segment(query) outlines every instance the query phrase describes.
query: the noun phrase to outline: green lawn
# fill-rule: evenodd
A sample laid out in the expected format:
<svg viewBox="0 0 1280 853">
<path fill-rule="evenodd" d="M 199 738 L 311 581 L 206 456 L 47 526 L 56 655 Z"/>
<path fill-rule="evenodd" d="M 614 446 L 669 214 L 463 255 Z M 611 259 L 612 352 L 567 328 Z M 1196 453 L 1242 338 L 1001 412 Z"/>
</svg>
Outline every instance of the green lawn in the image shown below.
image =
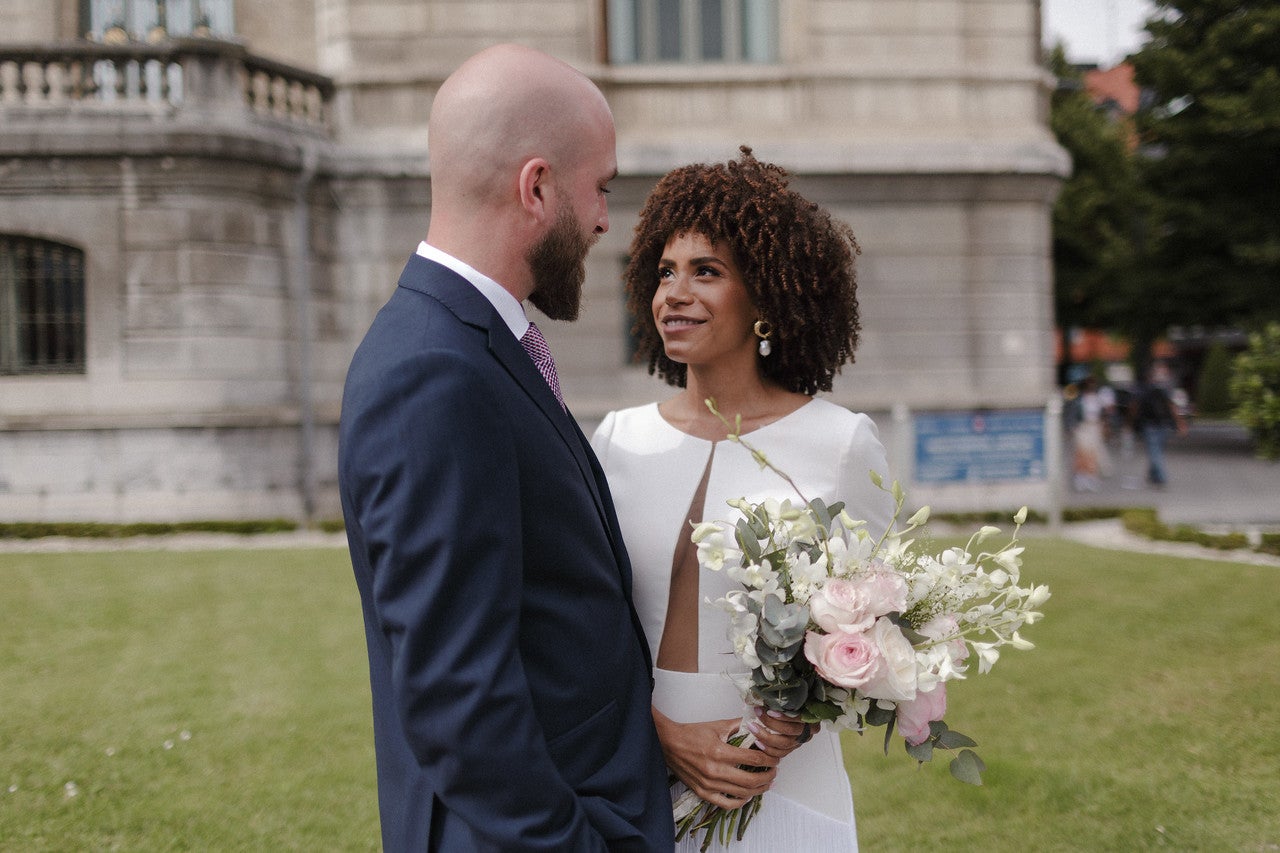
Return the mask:
<svg viewBox="0 0 1280 853">
<path fill-rule="evenodd" d="M 0 849 L 18 851 L 141 850 L 378 850 L 378 837 L 367 669 L 358 597 L 345 550 L 158 553 L 0 555 Z"/>
<path fill-rule="evenodd" d="M 378 838 L 365 658 L 357 596 L 344 551 L 264 551 L 0 555 L 0 850 L 376 850 Z M 988 769 L 981 789 L 953 781 L 942 759 L 918 769 L 896 746 L 885 757 L 877 732 L 848 742 L 862 850 L 1275 850 L 1280 843 L 1280 800 L 1275 793 L 1280 756 L 1280 569 L 1107 552 L 1050 540 L 1030 541 L 1025 576 L 1053 587 L 1046 620 L 1027 632 L 1039 649 L 1007 653 L 991 675 L 952 685 L 948 722 L 977 739 Z"/>
<path fill-rule="evenodd" d="M 869 851 L 921 849 L 999 851 L 1280 850 L 1280 568 L 1112 552 L 1048 540 L 1032 540 L 1025 556 L 1024 578 L 1050 584 L 1054 595 L 1043 609 L 1047 619 L 1024 632 L 1038 647 L 1030 652 L 1006 651 L 991 674 L 949 686 L 947 721 L 976 740 L 988 768 L 980 789 L 959 783 L 947 773 L 945 755 L 919 767 L 894 744 L 885 757 L 882 737 L 849 735 L 846 744 L 862 847 Z"/>
</svg>

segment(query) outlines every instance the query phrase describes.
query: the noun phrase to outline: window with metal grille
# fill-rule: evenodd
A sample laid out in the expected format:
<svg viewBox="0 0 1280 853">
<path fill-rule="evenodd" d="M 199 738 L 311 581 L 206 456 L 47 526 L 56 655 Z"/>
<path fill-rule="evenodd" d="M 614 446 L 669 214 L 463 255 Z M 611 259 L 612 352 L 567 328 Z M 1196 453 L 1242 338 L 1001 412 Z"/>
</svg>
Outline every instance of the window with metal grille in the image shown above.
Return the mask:
<svg viewBox="0 0 1280 853">
<path fill-rule="evenodd" d="M 46 240 L 10 235 L 0 235 L 0 375 L 63 373 L 83 373 L 85 369 L 85 287 L 83 250 Z"/>
<path fill-rule="evenodd" d="M 609 60 L 615 64 L 660 63 L 770 63 L 778 60 L 778 0 L 606 0 Z"/>
</svg>

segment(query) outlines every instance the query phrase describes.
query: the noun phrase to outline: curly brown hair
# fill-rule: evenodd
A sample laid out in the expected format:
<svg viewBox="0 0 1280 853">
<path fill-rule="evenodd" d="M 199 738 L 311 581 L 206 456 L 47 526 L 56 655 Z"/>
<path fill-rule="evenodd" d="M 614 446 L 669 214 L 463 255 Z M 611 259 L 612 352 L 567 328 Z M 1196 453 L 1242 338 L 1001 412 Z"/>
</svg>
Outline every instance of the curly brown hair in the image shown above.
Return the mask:
<svg viewBox="0 0 1280 853">
<path fill-rule="evenodd" d="M 860 330 L 854 257 L 861 252 L 850 227 L 788 187 L 787 173 L 782 167 L 757 160 L 744 144 L 740 158 L 724 164 L 695 164 L 677 168 L 662 177 L 644 204 L 630 249 L 630 260 L 624 276 L 628 307 L 636 321 L 632 331 L 638 338 L 637 359 L 672 386 L 686 387 L 687 367 L 668 358 L 653 319 L 651 304 L 659 282 L 659 262 L 669 237 L 694 233 L 731 248 L 754 308 L 772 327 L 770 357 L 758 359 L 763 375 L 791 391 L 809 395 L 831 390 L 833 379 L 844 363 L 853 361 Z"/>
</svg>

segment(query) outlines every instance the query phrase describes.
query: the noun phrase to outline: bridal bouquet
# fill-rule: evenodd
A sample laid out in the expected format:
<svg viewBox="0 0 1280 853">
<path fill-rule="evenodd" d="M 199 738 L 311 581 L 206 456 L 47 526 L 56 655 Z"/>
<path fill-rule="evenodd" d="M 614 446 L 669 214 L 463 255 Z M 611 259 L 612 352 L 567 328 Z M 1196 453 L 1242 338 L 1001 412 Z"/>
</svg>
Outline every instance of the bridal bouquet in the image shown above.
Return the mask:
<svg viewBox="0 0 1280 853">
<path fill-rule="evenodd" d="M 1020 585 L 1021 553 L 1016 536 L 1027 515 L 1025 506 L 1014 517 L 1014 533 L 1000 548 L 988 549 L 982 545 L 1001 530 L 984 525 L 962 546 L 931 554 L 909 536 L 928 521 L 928 506 L 897 527 L 905 496 L 896 481 L 890 488 L 896 507 L 888 531 L 871 531 L 838 503 L 828 506 L 821 499 L 792 501 L 729 502 L 739 513 L 735 522 L 707 521 L 697 525 L 692 534 L 702 569 L 725 572 L 742 586 L 714 603 L 730 612 L 733 653 L 750 671 L 735 678 L 747 704 L 862 732 L 869 726 L 884 726 L 886 754 L 896 728 L 905 741 L 906 752 L 921 763 L 931 759 L 935 748 L 955 752 L 949 768 L 958 780 L 979 785 L 985 765 L 971 748 L 977 743 L 943 723 L 948 682 L 965 679 L 975 657 L 979 675 L 991 671 L 1003 648 L 1032 649 L 1019 631 L 1042 617 L 1036 609 L 1050 597 L 1047 586 Z M 759 796 L 737 810 L 721 810 L 687 791 L 674 804 L 678 838 L 704 831 L 704 852 L 717 834 L 724 844 L 742 835 L 762 804 Z M 727 436 L 753 453 L 757 463 L 796 485 L 740 436 L 740 421 Z M 750 747 L 755 738 L 743 727 L 730 743 Z M 880 476 L 870 473 L 876 485 L 884 489 Z"/>
</svg>

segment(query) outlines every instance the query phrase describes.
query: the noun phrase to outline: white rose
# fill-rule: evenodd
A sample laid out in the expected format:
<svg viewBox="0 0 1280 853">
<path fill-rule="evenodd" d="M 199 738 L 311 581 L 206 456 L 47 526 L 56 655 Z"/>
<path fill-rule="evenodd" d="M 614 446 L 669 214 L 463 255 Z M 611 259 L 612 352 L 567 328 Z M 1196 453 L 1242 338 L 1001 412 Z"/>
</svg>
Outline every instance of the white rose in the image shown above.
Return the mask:
<svg viewBox="0 0 1280 853">
<path fill-rule="evenodd" d="M 914 698 L 917 691 L 917 666 L 915 650 L 902 634 L 901 630 L 887 618 L 879 618 L 867 633 L 868 638 L 874 643 L 880 652 L 882 664 L 875 678 L 862 687 L 861 692 L 870 698 L 894 701 L 906 701 Z"/>
</svg>

